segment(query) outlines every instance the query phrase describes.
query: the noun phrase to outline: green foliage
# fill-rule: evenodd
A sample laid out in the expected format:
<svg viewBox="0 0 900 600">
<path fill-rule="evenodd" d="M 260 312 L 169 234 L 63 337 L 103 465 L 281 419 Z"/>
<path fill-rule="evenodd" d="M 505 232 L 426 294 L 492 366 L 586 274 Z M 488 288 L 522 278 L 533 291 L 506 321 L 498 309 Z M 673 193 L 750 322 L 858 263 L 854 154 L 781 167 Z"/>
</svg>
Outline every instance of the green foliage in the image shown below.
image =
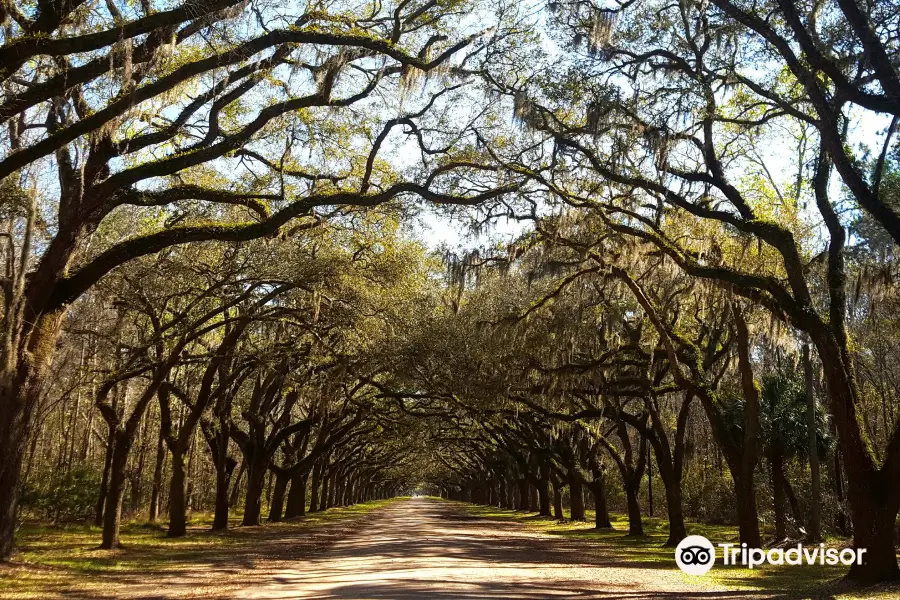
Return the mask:
<svg viewBox="0 0 900 600">
<path fill-rule="evenodd" d="M 32 480 L 23 492 L 21 501 L 23 510 L 39 518 L 56 523 L 67 523 L 85 520 L 92 515 L 96 502 L 100 476 L 91 465 L 78 466 L 58 477 L 54 474 L 46 475 L 44 481 Z"/>
<path fill-rule="evenodd" d="M 807 413 L 807 400 L 803 380 L 797 375 L 780 371 L 766 373 L 762 379 L 760 422 L 765 443 L 770 444 L 777 443 L 789 456 L 807 457 L 809 451 Z M 817 449 L 820 459 L 824 459 L 831 449 L 833 440 L 827 411 L 817 403 L 816 410 L 816 423 Z"/>
</svg>

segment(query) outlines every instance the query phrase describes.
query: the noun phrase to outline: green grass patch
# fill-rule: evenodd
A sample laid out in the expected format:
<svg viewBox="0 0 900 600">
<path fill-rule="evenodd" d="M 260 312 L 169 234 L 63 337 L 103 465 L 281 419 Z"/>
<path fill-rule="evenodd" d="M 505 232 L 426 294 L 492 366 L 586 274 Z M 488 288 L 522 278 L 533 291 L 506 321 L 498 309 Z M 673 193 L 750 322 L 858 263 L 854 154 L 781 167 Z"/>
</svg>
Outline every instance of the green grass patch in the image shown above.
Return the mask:
<svg viewBox="0 0 900 600">
<path fill-rule="evenodd" d="M 627 537 L 628 523 L 626 515 L 611 513 L 612 530 L 598 530 L 593 527 L 594 517 L 593 511 L 587 511 L 587 522 L 559 521 L 523 512 L 476 505 L 462 504 L 467 512 L 481 517 L 519 522 L 531 529 L 548 535 L 587 541 L 585 550 L 593 555 L 632 563 L 635 568 L 653 568 L 677 570 L 674 559 L 674 548 L 662 547 L 668 536 L 668 521 L 663 518 L 643 517 L 643 526 L 645 535 L 641 537 Z M 859 598 L 894 599 L 900 597 L 900 587 L 894 585 L 860 590 L 841 580 L 848 569 L 843 566 L 815 565 L 764 565 L 751 570 L 743 566 L 723 566 L 720 559 L 713 569 L 698 583 L 722 586 L 734 591 L 757 592 L 791 598 L 821 597 L 822 592 L 830 590 L 827 597 L 850 600 Z M 688 535 L 702 535 L 714 543 L 738 543 L 738 531 L 736 526 L 687 523 Z M 846 540 L 830 539 L 825 545 L 836 547 L 846 547 Z"/>
<path fill-rule="evenodd" d="M 99 550 L 102 529 L 80 524 L 62 527 L 25 524 L 17 535 L 17 552 L 11 564 L 0 566 L 0 598 L 44 598 L 75 592 L 89 594 L 93 597 L 111 597 L 113 588 L 120 585 L 152 583 L 154 576 L 175 577 L 196 572 L 205 567 L 237 571 L 267 558 L 289 558 L 308 549 L 303 543 L 312 534 L 330 524 L 356 520 L 399 499 L 391 499 L 363 503 L 348 507 L 336 507 L 287 522 L 267 524 L 254 527 L 239 527 L 240 515 L 233 516 L 226 531 L 210 532 L 213 514 L 197 513 L 191 514 L 187 536 L 173 539 L 167 538 L 165 525 L 130 522 L 124 524 L 121 533 L 122 549 Z"/>
</svg>

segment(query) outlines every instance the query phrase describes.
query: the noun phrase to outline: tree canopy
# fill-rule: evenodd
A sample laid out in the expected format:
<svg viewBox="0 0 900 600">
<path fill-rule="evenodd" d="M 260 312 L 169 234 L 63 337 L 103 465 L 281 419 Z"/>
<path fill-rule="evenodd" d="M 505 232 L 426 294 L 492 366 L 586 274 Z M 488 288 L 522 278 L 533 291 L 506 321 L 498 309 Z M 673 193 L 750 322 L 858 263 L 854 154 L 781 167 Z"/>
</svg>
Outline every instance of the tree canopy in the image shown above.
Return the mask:
<svg viewBox="0 0 900 600">
<path fill-rule="evenodd" d="M 869 553 L 849 576 L 866 582 L 896 579 L 900 478 L 900 381 L 893 370 L 898 347 L 896 247 L 900 242 L 900 143 L 900 8 L 888 1 L 587 0 L 529 3 L 476 0 L 333 1 L 2 1 L 0 193 L 4 261 L 0 411 L 0 557 L 10 557 L 21 512 L 48 520 L 91 519 L 103 527 L 102 547 L 117 548 L 122 517 L 159 520 L 166 506 L 169 536 L 185 536 L 188 511 L 210 507 L 220 530 L 239 504 L 244 525 L 295 518 L 330 506 L 420 490 L 458 499 L 584 520 L 592 507 L 597 528 L 609 528 L 611 509 L 627 513 L 630 536 L 643 535 L 642 509 L 661 488 L 671 546 L 688 535 L 691 521 L 734 521 L 749 547 L 796 535 L 816 543 L 833 531 Z M 423 211 L 471 230 L 461 247 L 435 243 L 421 225 Z"/>
</svg>

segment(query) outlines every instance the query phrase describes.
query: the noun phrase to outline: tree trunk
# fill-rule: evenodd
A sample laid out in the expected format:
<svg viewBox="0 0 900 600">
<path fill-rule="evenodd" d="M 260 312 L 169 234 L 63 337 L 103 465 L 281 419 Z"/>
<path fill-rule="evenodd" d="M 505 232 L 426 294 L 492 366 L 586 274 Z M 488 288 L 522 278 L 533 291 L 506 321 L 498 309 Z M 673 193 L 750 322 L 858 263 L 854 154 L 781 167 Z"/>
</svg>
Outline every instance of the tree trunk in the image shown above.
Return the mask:
<svg viewBox="0 0 900 600">
<path fill-rule="evenodd" d="M 228 502 L 229 506 L 236 506 L 239 502 L 242 480 L 246 471 L 247 464 L 246 460 L 242 460 L 236 477 L 234 477 Z"/>
<path fill-rule="evenodd" d="M 782 485 L 789 505 L 796 521 L 802 521 L 802 513 L 797 499 L 789 480 L 785 476 L 782 479 Z"/>
<path fill-rule="evenodd" d="M 323 476 L 321 484 L 321 493 L 319 505 L 319 510 L 322 511 L 327 510 L 328 507 L 329 509 L 328 500 L 330 482 L 330 478 L 327 476 Z"/>
<path fill-rule="evenodd" d="M 316 465 L 313 470 L 310 488 L 310 501 L 309 512 L 314 513 L 318 511 L 318 507 L 321 481 L 321 465 Z"/>
<path fill-rule="evenodd" d="M 342 477 L 340 477 L 334 489 L 334 506 L 344 506 L 344 491 L 346 488 L 347 484 L 346 480 Z"/>
<path fill-rule="evenodd" d="M 528 485 L 528 508 L 529 512 L 538 512 L 537 491 L 536 485 Z"/>
<path fill-rule="evenodd" d="M 821 529 L 821 480 L 818 447 L 816 405 L 813 382 L 814 378 L 809 344 L 804 344 L 803 349 L 804 378 L 806 399 L 807 403 L 808 453 L 811 477 L 810 504 L 810 515 L 808 523 L 807 543 L 817 543 L 822 540 Z M 800 516 L 795 514 L 796 519 Z"/>
<path fill-rule="evenodd" d="M 547 517 L 551 517 L 551 502 L 549 492 L 549 477 L 539 480 L 538 488 L 539 502 L 539 515 Z"/>
<path fill-rule="evenodd" d="M 573 521 L 586 521 L 583 493 L 582 478 L 573 470 L 570 474 L 569 478 L 570 496 L 570 519 Z"/>
<path fill-rule="evenodd" d="M 143 489 L 140 469 L 129 474 L 130 494 L 128 513 L 129 518 L 136 518 L 140 512 L 143 501 Z"/>
<path fill-rule="evenodd" d="M 99 489 L 98 498 L 95 509 L 94 525 L 98 527 L 102 526 L 106 499 L 109 486 L 110 471 L 113 457 L 113 448 L 115 444 L 115 432 L 112 427 L 108 433 L 104 461 L 104 467 Z"/>
<path fill-rule="evenodd" d="M 270 504 L 270 509 L 268 521 L 273 522 L 280 522 L 282 518 L 285 498 L 285 494 L 289 480 L 287 474 L 277 473 L 274 486 L 274 492 Z"/>
<path fill-rule="evenodd" d="M 609 529 L 613 527 L 609 516 L 605 486 L 605 475 L 601 474 L 595 474 L 594 481 L 588 484 L 593 496 L 595 509 L 595 529 Z"/>
<path fill-rule="evenodd" d="M 848 577 L 852 579 L 867 582 L 891 581 L 900 578 L 898 568 L 895 544 L 895 535 L 897 508 L 889 507 L 872 494 L 857 490 L 851 485 L 848 489 L 848 496 L 851 500 L 853 527 L 854 548 L 867 550 L 862 565 L 852 564 Z"/>
<path fill-rule="evenodd" d="M 224 530 L 228 528 L 229 513 L 230 505 L 229 492 L 230 482 L 236 465 L 236 461 L 227 456 L 223 465 L 216 465 L 216 485 L 215 508 L 214 520 L 212 527 L 212 531 Z"/>
<path fill-rule="evenodd" d="M 290 519 L 305 516 L 306 512 L 306 495 L 307 481 L 309 476 L 308 472 L 295 474 L 292 479 L 288 496 L 285 518 Z"/>
<path fill-rule="evenodd" d="M 629 529 L 628 536 L 644 536 L 642 520 L 642 514 L 638 497 L 641 477 L 640 475 L 636 475 L 633 481 L 627 481 L 625 487 L 627 508 L 627 512 L 629 523 Z"/>
<path fill-rule="evenodd" d="M 751 548 L 761 547 L 761 540 L 755 492 L 754 477 L 759 455 L 759 427 L 760 391 L 753 374 L 748 328 L 742 311 L 737 304 L 732 304 L 732 313 L 734 317 L 737 342 L 738 365 L 744 402 L 743 438 L 738 448 L 732 453 L 737 459 L 732 466 L 732 474 L 736 487 L 740 540 Z"/>
<path fill-rule="evenodd" d="M 530 487 L 526 478 L 522 478 L 518 480 L 518 495 L 516 507 L 516 510 L 521 511 L 528 511 L 528 503 L 529 487 Z"/>
<path fill-rule="evenodd" d="M 751 548 L 761 548 L 761 539 L 755 491 L 752 478 L 746 478 L 733 475 L 736 493 L 736 505 L 739 529 L 739 536 L 742 543 L 746 543 Z"/>
<path fill-rule="evenodd" d="M 833 465 L 834 475 L 833 479 L 835 487 L 835 491 L 837 503 L 837 513 L 836 518 L 837 530 L 843 537 L 849 534 L 848 529 L 847 516 L 843 509 L 844 496 L 843 487 L 843 476 L 842 472 L 840 452 L 839 448 L 835 448 Z"/>
<path fill-rule="evenodd" d="M 851 579 L 869 582 L 890 581 L 900 577 L 894 541 L 897 512 L 900 507 L 900 495 L 896 490 L 900 482 L 893 480 L 890 473 L 885 473 L 875 467 L 869 446 L 861 434 L 852 368 L 845 368 L 850 362 L 848 353 L 832 338 L 819 334 L 815 340 L 825 373 L 835 424 L 838 430 L 839 448 L 844 464 L 848 484 L 846 490 L 851 512 L 855 549 L 867 549 L 863 565 L 853 565 L 848 575 Z"/>
<path fill-rule="evenodd" d="M 157 445 L 156 456 L 151 493 L 151 497 L 149 511 L 149 522 L 155 523 L 159 515 L 162 488 L 163 468 L 166 452 L 166 448 L 162 432 L 160 432 Z"/>
<path fill-rule="evenodd" d="M 255 460 L 248 465 L 248 477 L 244 513 L 242 523 L 243 526 L 255 526 L 260 524 L 262 505 L 262 498 L 265 488 L 267 470 L 267 466 L 263 461 Z"/>
<path fill-rule="evenodd" d="M 109 486 L 106 497 L 104 516 L 101 549 L 114 549 L 120 547 L 120 532 L 122 505 L 126 481 L 126 471 L 130 442 L 129 437 L 122 432 L 116 432 L 110 471 Z"/>
<path fill-rule="evenodd" d="M 662 479 L 666 496 L 667 511 L 669 528 L 669 534 L 666 542 L 663 546 L 670 547 L 674 547 L 687 536 L 686 526 L 684 519 L 682 491 L 680 478 L 667 468 L 660 466 L 659 469 L 660 478 Z M 659 460 L 656 465 L 660 465 Z"/>
<path fill-rule="evenodd" d="M 357 478 L 355 477 L 357 476 L 347 477 L 347 481 L 344 492 L 344 506 L 352 506 L 354 503 L 354 492 Z"/>
<path fill-rule="evenodd" d="M 8 348 L 8 352 L 19 352 L 18 356 L 5 358 L 8 365 L 0 375 L 0 538 L 0 561 L 8 560 L 14 549 L 23 458 L 28 439 L 29 428 L 43 378 L 51 362 L 61 320 L 65 311 L 61 309 L 57 313 L 35 316 L 27 308 L 24 323 L 35 323 L 33 328 L 29 325 L 22 325 L 21 338 L 28 341 L 22 348 Z M 7 327 L 16 325 L 10 322 Z M 32 279 L 29 286 L 36 281 Z"/>
<path fill-rule="evenodd" d="M 30 420 L 30 410 L 21 405 L 26 401 L 20 398 L 21 391 L 4 387 L 0 400 L 0 454 L 3 458 L 0 462 L 0 561 L 6 561 L 13 552 L 18 513 L 19 481 L 27 441 L 26 437 L 27 425 Z"/>
<path fill-rule="evenodd" d="M 499 504 L 500 508 L 505 509 L 511 508 L 509 502 L 509 498 L 507 492 L 507 479 L 504 477 L 499 477 L 499 488 L 498 492 L 499 498 Z"/>
<path fill-rule="evenodd" d="M 653 413 L 652 430 L 648 435 L 656 456 L 656 462 L 659 476 L 663 484 L 666 497 L 667 513 L 669 528 L 669 534 L 664 547 L 674 547 L 687 536 L 683 510 L 682 487 L 682 479 L 684 448 L 684 432 L 687 425 L 687 421 L 691 396 L 687 396 L 679 412 L 676 429 L 675 444 L 675 452 L 673 456 L 666 434 L 657 413 Z"/>
<path fill-rule="evenodd" d="M 553 503 L 553 514 L 554 518 L 560 521 L 564 520 L 564 517 L 562 505 L 562 488 L 561 481 L 555 477 L 552 479 Z"/>
<path fill-rule="evenodd" d="M 185 488 L 186 478 L 184 456 L 184 448 L 174 447 L 172 451 L 172 471 L 169 496 L 169 525 L 167 537 L 174 538 L 184 536 L 186 532 L 186 503 Z"/>
</svg>

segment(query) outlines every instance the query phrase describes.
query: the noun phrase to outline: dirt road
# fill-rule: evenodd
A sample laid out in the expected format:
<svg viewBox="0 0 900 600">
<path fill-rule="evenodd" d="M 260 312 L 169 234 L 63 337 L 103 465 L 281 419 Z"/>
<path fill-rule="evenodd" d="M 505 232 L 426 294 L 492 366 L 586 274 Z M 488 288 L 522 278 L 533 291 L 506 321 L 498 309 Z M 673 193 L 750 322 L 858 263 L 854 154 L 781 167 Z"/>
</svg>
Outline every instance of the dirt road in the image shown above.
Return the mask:
<svg viewBox="0 0 900 600">
<path fill-rule="evenodd" d="M 237 594 L 241 598 L 369 599 L 428 599 L 447 600 L 496 598 L 511 599 L 568 598 L 748 598 L 754 595 L 703 586 L 702 582 L 687 579 L 673 565 L 626 563 L 587 551 L 588 543 L 535 533 L 513 523 L 476 518 L 465 514 L 458 506 L 434 500 L 413 499 L 388 506 L 358 532 L 337 542 L 316 558 L 257 578 L 255 585 Z"/>
</svg>

